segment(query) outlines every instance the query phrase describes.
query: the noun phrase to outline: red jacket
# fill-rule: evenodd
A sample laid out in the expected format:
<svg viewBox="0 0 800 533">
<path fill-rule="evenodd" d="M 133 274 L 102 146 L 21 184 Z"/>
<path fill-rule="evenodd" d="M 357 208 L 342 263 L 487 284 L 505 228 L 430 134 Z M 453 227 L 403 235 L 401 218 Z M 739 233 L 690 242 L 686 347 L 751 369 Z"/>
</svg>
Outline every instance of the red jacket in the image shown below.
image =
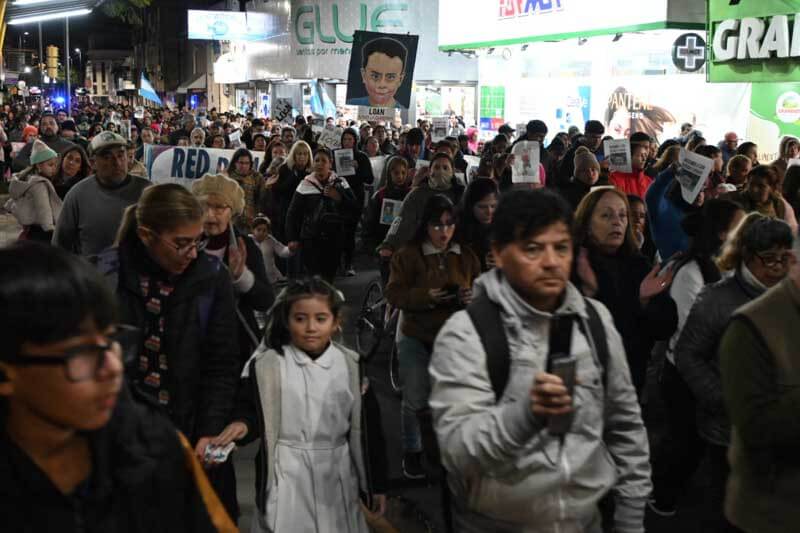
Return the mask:
<svg viewBox="0 0 800 533">
<path fill-rule="evenodd" d="M 644 200 L 645 194 L 653 180 L 649 177 L 641 170 L 633 173 L 615 172 L 611 172 L 609 176 L 609 183 L 627 195 L 635 195 Z"/>
</svg>

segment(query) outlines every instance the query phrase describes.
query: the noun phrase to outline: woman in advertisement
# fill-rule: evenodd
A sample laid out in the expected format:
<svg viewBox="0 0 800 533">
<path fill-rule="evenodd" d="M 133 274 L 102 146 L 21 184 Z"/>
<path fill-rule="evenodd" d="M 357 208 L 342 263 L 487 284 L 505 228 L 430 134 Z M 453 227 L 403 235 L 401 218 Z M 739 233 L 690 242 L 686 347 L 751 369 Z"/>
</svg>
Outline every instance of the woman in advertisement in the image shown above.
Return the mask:
<svg viewBox="0 0 800 533">
<path fill-rule="evenodd" d="M 651 105 L 644 99 L 622 87 L 618 87 L 609 97 L 604 119 L 607 131 L 617 139 L 628 138 L 634 133 L 642 132 L 653 138 L 659 138 L 663 133 L 665 125 L 675 123 L 677 118 L 665 108 Z"/>
</svg>

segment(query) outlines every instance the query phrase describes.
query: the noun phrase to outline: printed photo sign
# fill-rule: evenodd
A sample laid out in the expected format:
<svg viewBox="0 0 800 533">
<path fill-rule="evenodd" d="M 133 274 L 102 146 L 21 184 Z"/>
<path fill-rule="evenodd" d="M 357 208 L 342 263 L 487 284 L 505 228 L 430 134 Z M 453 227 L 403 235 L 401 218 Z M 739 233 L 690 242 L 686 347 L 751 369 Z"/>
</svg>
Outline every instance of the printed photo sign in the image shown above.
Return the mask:
<svg viewBox="0 0 800 533">
<path fill-rule="evenodd" d="M 348 76 L 346 104 L 371 108 L 398 108 L 408 109 L 410 105 L 410 98 L 419 37 L 415 35 L 407 35 L 370 32 L 357 30 L 354 34 Z"/>
</svg>

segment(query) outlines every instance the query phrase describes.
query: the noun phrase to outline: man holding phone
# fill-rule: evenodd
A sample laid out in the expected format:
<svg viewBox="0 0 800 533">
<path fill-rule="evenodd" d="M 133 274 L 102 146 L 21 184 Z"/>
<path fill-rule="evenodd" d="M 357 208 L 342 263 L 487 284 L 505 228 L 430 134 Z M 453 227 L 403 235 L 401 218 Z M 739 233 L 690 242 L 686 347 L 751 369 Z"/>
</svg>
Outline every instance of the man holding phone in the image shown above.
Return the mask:
<svg viewBox="0 0 800 533">
<path fill-rule="evenodd" d="M 608 310 L 598 302 L 584 298 L 569 281 L 573 258 L 570 208 L 563 199 L 548 190 L 520 190 L 509 193 L 500 202 L 492 224 L 492 250 L 497 267 L 476 280 L 474 300 L 466 310 L 453 315 L 437 335 L 430 367 L 432 390 L 430 405 L 452 496 L 453 521 L 457 532 L 561 531 L 599 533 L 606 517 L 618 533 L 642 533 L 645 503 L 651 491 L 648 441 L 619 333 Z M 611 492 L 615 510 L 601 515 L 600 502 Z"/>
</svg>

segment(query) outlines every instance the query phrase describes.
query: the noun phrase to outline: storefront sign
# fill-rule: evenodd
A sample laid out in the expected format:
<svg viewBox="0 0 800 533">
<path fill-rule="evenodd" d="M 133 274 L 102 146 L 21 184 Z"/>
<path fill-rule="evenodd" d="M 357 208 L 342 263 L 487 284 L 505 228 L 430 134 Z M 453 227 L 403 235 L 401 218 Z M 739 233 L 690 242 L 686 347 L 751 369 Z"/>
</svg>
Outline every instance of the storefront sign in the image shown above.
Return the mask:
<svg viewBox="0 0 800 533">
<path fill-rule="evenodd" d="M 800 0 L 762 0 L 733 3 L 728 0 L 709 0 L 708 25 L 712 43 L 708 77 L 710 82 L 768 82 L 795 81 L 800 79 L 800 64 L 797 59 L 800 55 Z"/>
<path fill-rule="evenodd" d="M 703 15 L 694 8 L 690 9 L 686 0 L 439 0 L 439 48 L 443 50 L 466 49 L 517 44 L 526 42 L 564 39 L 671 27 L 678 23 L 681 27 L 701 29 L 704 25 Z M 683 17 L 681 21 L 673 20 L 673 15 Z"/>
<path fill-rule="evenodd" d="M 686 33 L 677 38 L 673 46 L 672 56 L 673 64 L 680 70 L 688 72 L 695 72 L 701 69 L 706 61 L 706 42 L 701 36 L 695 33 Z"/>
<path fill-rule="evenodd" d="M 380 3 L 376 6 L 371 3 L 334 2 L 328 5 L 315 3 L 297 5 L 293 10 L 292 28 L 295 39 L 301 45 L 335 44 L 346 45 L 353 42 L 353 35 L 355 30 L 380 32 L 381 30 L 396 31 L 405 29 L 409 7 L 407 3 Z M 329 53 L 327 48 L 312 49 L 298 50 L 298 55 L 308 54 L 323 55 Z"/>
<path fill-rule="evenodd" d="M 187 10 L 188 22 L 188 38 L 200 40 L 251 41 L 263 41 L 277 34 L 279 26 L 277 19 L 265 13 L 256 12 Z"/>
</svg>

